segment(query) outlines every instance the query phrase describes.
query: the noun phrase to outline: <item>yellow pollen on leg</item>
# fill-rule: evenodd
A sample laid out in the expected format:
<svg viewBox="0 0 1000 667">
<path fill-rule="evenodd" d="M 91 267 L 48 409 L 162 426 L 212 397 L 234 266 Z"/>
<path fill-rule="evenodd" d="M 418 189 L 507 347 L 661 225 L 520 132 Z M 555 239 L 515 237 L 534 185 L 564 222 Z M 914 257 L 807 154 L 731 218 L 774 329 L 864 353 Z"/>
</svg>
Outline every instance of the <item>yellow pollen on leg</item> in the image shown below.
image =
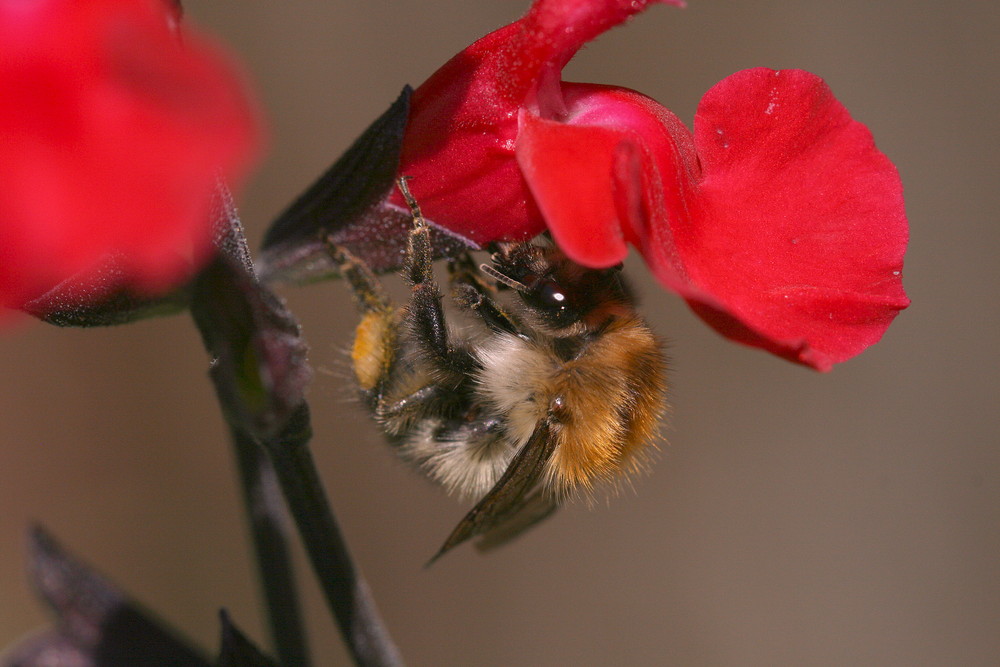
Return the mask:
<svg viewBox="0 0 1000 667">
<path fill-rule="evenodd" d="M 362 389 L 372 390 L 384 373 L 389 360 L 392 324 L 392 316 L 386 312 L 373 311 L 364 315 L 357 327 L 352 352 L 352 358 L 355 374 Z"/>
</svg>

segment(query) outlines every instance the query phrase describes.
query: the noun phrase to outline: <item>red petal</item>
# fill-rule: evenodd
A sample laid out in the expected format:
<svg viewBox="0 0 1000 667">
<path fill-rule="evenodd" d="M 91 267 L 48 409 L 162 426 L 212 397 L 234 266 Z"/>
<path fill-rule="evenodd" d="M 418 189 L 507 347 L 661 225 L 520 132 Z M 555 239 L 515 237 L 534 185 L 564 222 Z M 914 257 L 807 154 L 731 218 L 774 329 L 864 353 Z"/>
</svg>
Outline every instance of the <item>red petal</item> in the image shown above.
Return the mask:
<svg viewBox="0 0 1000 667">
<path fill-rule="evenodd" d="M 892 163 L 876 148 L 867 127 L 852 119 L 821 79 L 805 71 L 756 69 L 739 72 L 717 84 L 703 98 L 695 119 L 695 141 L 703 172 L 697 195 L 691 199 L 693 225 L 688 229 L 674 228 L 674 237 L 691 284 L 713 298 L 687 297 L 706 320 L 725 335 L 823 370 L 854 356 L 879 339 L 899 310 L 909 305 L 901 284 L 902 262 L 908 235 L 900 179 Z"/>
<path fill-rule="evenodd" d="M 612 266 L 622 261 L 627 249 L 610 185 L 618 147 L 626 139 L 622 132 L 598 126 L 577 126 L 545 120 L 531 113 L 524 112 L 517 144 L 518 163 L 530 186 L 535 199 L 557 244 L 573 260 L 583 265 L 598 268 Z"/>
<path fill-rule="evenodd" d="M 517 129 L 517 104 L 505 102 L 498 91 L 499 81 L 496 69 L 497 54 L 504 49 L 520 25 L 514 23 L 481 39 L 447 62 L 413 93 L 398 174 L 410 178 L 409 186 L 429 220 L 479 244 L 502 238 L 515 239 L 530 238 L 545 229 L 536 209 L 529 205 L 530 197 L 514 158 L 514 141 Z M 398 192 L 394 192 L 390 201 L 405 211 L 406 206 Z"/>
<path fill-rule="evenodd" d="M 661 3 L 684 7 L 682 0 L 535 0 L 527 14 L 518 22 L 519 30 L 513 34 L 506 48 L 497 52 L 496 72 L 503 83 L 501 90 L 508 100 L 516 103 L 522 101 L 537 88 L 538 82 L 552 73 L 556 82 L 562 69 L 582 46 L 604 32 L 620 24 L 654 4 Z"/>
<path fill-rule="evenodd" d="M 546 224 L 535 205 L 514 158 L 514 146 L 518 130 L 518 112 L 529 107 L 545 118 L 555 118 L 565 111 L 559 84 L 560 70 L 586 42 L 658 2 L 682 6 L 679 0 L 536 0 L 523 18 L 480 39 L 445 64 L 414 92 L 399 173 L 411 178 L 409 185 L 429 220 L 478 243 L 530 238 L 544 230 Z M 401 195 L 394 193 L 391 202 L 403 207 Z"/>
<path fill-rule="evenodd" d="M 603 267 L 619 262 L 626 255 L 625 241 L 637 246 L 649 260 L 652 268 L 668 287 L 687 295 L 697 290 L 690 285 L 673 241 L 674 225 L 683 231 L 688 224 L 687 198 L 698 175 L 698 163 L 690 133 L 671 112 L 649 98 L 630 90 L 587 84 L 563 84 L 563 91 L 567 104 L 566 122 L 547 121 L 525 111 L 516 149 L 519 163 L 551 232 L 562 249 L 577 262 L 590 267 Z"/>
</svg>

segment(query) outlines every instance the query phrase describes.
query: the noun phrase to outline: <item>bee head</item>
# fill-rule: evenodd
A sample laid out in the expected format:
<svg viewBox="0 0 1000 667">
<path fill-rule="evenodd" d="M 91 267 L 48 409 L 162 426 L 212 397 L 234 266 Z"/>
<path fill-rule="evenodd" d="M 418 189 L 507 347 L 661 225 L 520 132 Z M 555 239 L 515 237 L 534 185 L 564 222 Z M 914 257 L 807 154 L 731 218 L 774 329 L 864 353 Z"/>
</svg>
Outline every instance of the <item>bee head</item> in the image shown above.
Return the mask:
<svg viewBox="0 0 1000 667">
<path fill-rule="evenodd" d="M 538 246 L 526 243 L 499 244 L 491 257 L 492 265 L 482 265 L 481 270 L 497 281 L 498 285 L 514 289 L 527 308 L 549 327 L 557 330 L 564 329 L 582 321 L 586 322 L 601 307 L 613 304 L 628 304 L 632 301 L 621 278 L 621 265 L 605 269 L 587 269 L 569 259 L 555 246 Z"/>
</svg>

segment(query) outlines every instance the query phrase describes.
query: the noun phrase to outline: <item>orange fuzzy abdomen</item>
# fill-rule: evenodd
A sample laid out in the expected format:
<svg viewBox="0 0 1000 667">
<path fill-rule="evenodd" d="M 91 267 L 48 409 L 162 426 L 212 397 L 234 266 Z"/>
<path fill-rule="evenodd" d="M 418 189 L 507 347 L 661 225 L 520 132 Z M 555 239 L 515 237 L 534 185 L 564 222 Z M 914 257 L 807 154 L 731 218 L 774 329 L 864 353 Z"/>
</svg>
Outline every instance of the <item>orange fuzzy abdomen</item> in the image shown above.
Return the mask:
<svg viewBox="0 0 1000 667">
<path fill-rule="evenodd" d="M 548 464 L 547 476 L 555 489 L 562 492 L 578 489 L 589 490 L 596 482 L 609 480 L 642 467 L 645 453 L 655 440 L 659 421 L 665 407 L 665 362 L 659 342 L 648 328 L 634 320 L 627 320 L 591 343 L 579 358 L 566 363 L 552 378 L 549 402 L 558 444 Z"/>
<path fill-rule="evenodd" d="M 522 445 L 542 420 L 549 419 L 557 444 L 545 470 L 545 485 L 557 495 L 590 489 L 596 484 L 643 467 L 644 455 L 655 439 L 659 420 L 665 405 L 665 361 L 659 341 L 639 318 L 625 317 L 615 321 L 586 343 L 579 355 L 568 361 L 561 360 L 554 350 L 540 343 L 509 336 L 500 336 L 478 354 L 484 367 L 479 379 L 480 391 L 496 411 L 506 416 L 507 431 L 516 446 Z"/>
</svg>

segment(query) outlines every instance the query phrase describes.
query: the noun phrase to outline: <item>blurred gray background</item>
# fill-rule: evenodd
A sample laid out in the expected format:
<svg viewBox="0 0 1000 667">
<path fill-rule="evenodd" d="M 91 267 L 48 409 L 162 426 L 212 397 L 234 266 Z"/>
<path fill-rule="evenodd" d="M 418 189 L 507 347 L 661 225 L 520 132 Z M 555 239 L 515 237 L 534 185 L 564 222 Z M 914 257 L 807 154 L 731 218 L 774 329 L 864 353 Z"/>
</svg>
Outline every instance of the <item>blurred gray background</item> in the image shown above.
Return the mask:
<svg viewBox="0 0 1000 667">
<path fill-rule="evenodd" d="M 628 86 L 652 95 L 689 123 L 701 94 L 728 73 L 751 66 L 804 68 L 820 74 L 896 163 L 905 182 L 912 233 L 904 280 L 913 302 L 877 346 L 824 376 L 721 339 L 632 265 L 649 319 L 671 342 L 673 412 L 661 461 L 636 491 L 590 509 L 578 502 L 506 550 L 484 558 L 467 547 L 424 570 L 423 566 L 465 509 L 394 460 L 352 398 L 343 357 L 355 318 L 346 290 L 337 283 L 284 291 L 312 346 L 315 452 L 346 535 L 401 649 L 411 665 L 1000 665 L 1000 419 L 997 415 L 1000 227 L 998 223 L 998 13 L 993 2 L 779 0 L 756 2 L 692 0 L 685 11 L 657 6 L 588 47 L 568 67 L 566 79 Z M 0 336 L 0 647 L 48 622 L 23 577 L 24 527 L 37 521 L 196 641 L 215 647 L 217 608 L 225 606 L 254 637 L 263 639 L 257 594 L 226 436 L 206 373 L 206 358 L 190 320 L 182 316 L 111 330 L 60 330 L 33 323 Z M 407 83 L 417 84 L 470 41 L 522 14 L 527 0 L 298 0 L 186 1 L 190 18 L 220 35 L 240 57 L 263 102 L 270 132 L 268 157 L 239 203 L 255 248 L 269 221 L 343 150 Z M 307 568 L 300 571 L 318 664 L 346 665 L 345 654 Z"/>
</svg>

